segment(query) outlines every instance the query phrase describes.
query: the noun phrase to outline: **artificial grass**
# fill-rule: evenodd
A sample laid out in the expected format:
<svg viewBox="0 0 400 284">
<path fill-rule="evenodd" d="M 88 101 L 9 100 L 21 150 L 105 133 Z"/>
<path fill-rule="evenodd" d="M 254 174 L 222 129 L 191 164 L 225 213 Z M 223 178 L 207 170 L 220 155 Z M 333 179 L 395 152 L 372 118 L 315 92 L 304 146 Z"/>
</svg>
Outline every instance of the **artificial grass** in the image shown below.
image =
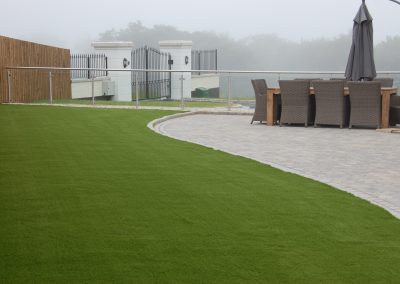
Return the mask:
<svg viewBox="0 0 400 284">
<path fill-rule="evenodd" d="M 172 113 L 164 111 L 66 108 L 57 107 L 0 105 L 0 282 L 5 283 L 284 283 L 397 283 L 400 278 L 400 222 L 384 210 L 356 197 L 323 184 L 269 167 L 251 160 L 161 136 L 146 128 L 147 121 Z"/>
</svg>

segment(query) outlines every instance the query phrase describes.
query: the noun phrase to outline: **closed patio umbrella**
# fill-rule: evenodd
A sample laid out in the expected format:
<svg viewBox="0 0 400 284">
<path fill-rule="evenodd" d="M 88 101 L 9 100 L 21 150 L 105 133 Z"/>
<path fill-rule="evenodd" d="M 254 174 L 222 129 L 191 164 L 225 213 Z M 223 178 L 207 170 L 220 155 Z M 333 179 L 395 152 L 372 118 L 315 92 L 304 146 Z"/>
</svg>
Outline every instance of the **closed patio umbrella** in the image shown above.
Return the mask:
<svg viewBox="0 0 400 284">
<path fill-rule="evenodd" d="M 373 33 L 372 18 L 368 10 L 364 0 L 363 1 L 354 20 L 352 44 L 347 64 L 345 76 L 348 80 L 356 81 L 363 80 L 371 80 L 376 77 L 376 72 L 374 60 L 373 43 Z"/>
</svg>

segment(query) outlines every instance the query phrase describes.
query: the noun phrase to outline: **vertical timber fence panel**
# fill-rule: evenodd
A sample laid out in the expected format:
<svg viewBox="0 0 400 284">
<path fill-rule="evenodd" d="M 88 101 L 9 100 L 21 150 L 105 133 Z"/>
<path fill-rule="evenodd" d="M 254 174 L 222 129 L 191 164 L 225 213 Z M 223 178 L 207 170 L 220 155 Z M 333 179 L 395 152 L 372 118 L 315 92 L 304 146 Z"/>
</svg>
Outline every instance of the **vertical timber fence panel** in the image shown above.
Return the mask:
<svg viewBox="0 0 400 284">
<path fill-rule="evenodd" d="M 0 36 L 0 103 L 9 102 L 8 94 L 7 71 L 6 67 L 51 67 L 70 68 L 70 51 L 67 49 L 58 48 L 21 40 Z M 11 73 L 11 78 L 12 102 L 22 103 L 48 100 L 49 96 L 49 71 L 27 70 L 9 70 Z M 71 99 L 71 83 L 70 72 L 61 71 L 59 72 L 53 72 L 53 98 L 58 99 Z"/>
</svg>

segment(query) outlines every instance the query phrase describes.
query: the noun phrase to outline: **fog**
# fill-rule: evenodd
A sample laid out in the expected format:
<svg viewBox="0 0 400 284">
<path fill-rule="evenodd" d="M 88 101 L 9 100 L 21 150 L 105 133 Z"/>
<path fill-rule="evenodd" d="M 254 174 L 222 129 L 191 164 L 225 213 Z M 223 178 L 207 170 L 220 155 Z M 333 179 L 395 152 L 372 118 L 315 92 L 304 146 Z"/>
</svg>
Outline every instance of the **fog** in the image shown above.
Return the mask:
<svg viewBox="0 0 400 284">
<path fill-rule="evenodd" d="M 304 0 L 300 1 L 286 0 L 249 0 L 245 1 L 211 0 L 196 1 L 190 0 L 183 1 L 179 0 L 160 1 L 152 0 L 139 1 L 129 0 L 115 0 L 111 1 L 97 0 L 57 0 L 2 0 L 2 15 L 0 19 L 0 34 L 6 36 L 39 42 L 68 48 L 78 51 L 88 46 L 90 41 L 98 39 L 100 33 L 113 28 L 117 30 L 125 28 L 131 22 L 141 21 L 145 27 L 151 27 L 157 25 L 169 25 L 188 32 L 201 31 L 211 31 L 229 36 L 236 40 L 259 34 L 273 34 L 286 39 L 299 42 L 303 40 L 309 40 L 323 38 L 333 38 L 349 32 L 352 27 L 352 21 L 362 0 Z M 387 0 L 366 0 L 367 5 L 374 19 L 375 42 L 378 43 L 385 40 L 388 36 L 395 36 L 400 34 L 400 30 L 397 23 L 400 15 L 400 6 Z"/>
<path fill-rule="evenodd" d="M 220 69 L 277 70 L 321 70 L 344 71 L 351 43 L 351 33 L 354 17 L 362 1 L 358 0 L 304 0 L 300 1 L 286 0 L 269 0 L 263 1 L 251 0 L 236 2 L 224 0 L 182 1 L 175 0 L 165 1 L 145 0 L 147 1 L 119 0 L 108 1 L 100 0 L 94 1 L 62 0 L 58 1 L 42 0 L 31 1 L 25 0 L 5 1 L 0 19 L 0 35 L 68 48 L 74 53 L 91 51 L 90 42 L 97 40 L 112 40 L 133 41 L 136 47 L 146 44 L 157 48 L 158 40 L 178 39 L 193 40 L 195 49 L 218 49 L 218 65 Z M 400 70 L 400 30 L 396 24 L 400 14 L 400 6 L 388 0 L 365 0 L 374 20 L 375 62 L 378 70 Z"/>
</svg>

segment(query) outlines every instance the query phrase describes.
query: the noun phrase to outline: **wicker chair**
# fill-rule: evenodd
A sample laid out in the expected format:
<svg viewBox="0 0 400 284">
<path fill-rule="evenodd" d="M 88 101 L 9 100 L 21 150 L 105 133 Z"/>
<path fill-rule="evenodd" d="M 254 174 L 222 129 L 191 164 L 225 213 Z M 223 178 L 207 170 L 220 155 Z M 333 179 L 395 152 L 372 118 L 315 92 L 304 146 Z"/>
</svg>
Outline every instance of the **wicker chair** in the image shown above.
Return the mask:
<svg viewBox="0 0 400 284">
<path fill-rule="evenodd" d="M 316 105 L 315 98 L 314 96 L 310 96 L 310 117 L 315 117 L 316 109 Z M 309 81 L 310 85 L 310 87 L 313 87 L 313 82 L 316 81 L 320 81 L 324 79 L 320 78 L 296 78 L 293 80 L 298 80 Z"/>
<path fill-rule="evenodd" d="M 391 95 L 390 108 L 390 120 L 389 118 L 390 124 L 391 126 L 395 126 L 398 124 L 400 124 L 400 96 L 398 95 L 393 95 L 392 97 Z"/>
<path fill-rule="evenodd" d="M 328 81 L 314 81 L 314 86 L 316 105 L 316 113 L 314 125 L 315 127 L 320 124 L 331 125 L 339 125 L 341 129 L 345 123 L 347 123 L 346 119 L 349 108 L 344 95 L 344 87 L 345 85 L 343 80 L 330 80 Z"/>
<path fill-rule="evenodd" d="M 296 123 L 303 124 L 307 127 L 311 120 L 312 120 L 310 112 L 311 109 L 310 104 L 310 94 L 309 96 L 310 81 L 306 80 L 280 80 L 279 83 L 281 92 L 282 112 L 281 111 L 280 126 L 281 126 L 285 123 L 291 123 L 295 124 Z"/>
<path fill-rule="evenodd" d="M 256 102 L 255 107 L 255 111 L 251 121 L 251 125 L 254 121 L 258 121 L 261 123 L 266 120 L 266 101 L 267 85 L 265 80 L 263 79 L 257 79 L 255 80 L 251 80 L 255 95 L 255 100 Z"/>
<path fill-rule="evenodd" d="M 343 81 L 344 82 L 344 86 L 347 87 L 348 87 L 348 83 L 347 85 L 348 81 L 348 79 L 344 78 L 331 78 L 328 80 Z"/>
<path fill-rule="evenodd" d="M 348 82 L 349 89 L 351 110 L 350 115 L 350 119 L 349 128 L 352 128 L 353 125 L 362 126 L 372 126 L 380 128 L 381 122 L 381 86 L 380 82 L 374 81 L 370 81 L 366 82 Z"/>
<path fill-rule="evenodd" d="M 375 78 L 374 81 L 377 81 L 381 83 L 381 87 L 389 87 L 387 88 L 393 87 L 393 78 Z"/>
<path fill-rule="evenodd" d="M 310 83 L 310 87 L 313 87 L 313 82 L 316 81 L 324 80 L 321 78 L 295 78 L 294 80 L 309 81 Z"/>
<path fill-rule="evenodd" d="M 254 121 L 258 121 L 261 123 L 265 120 L 267 111 L 266 106 L 266 102 L 267 98 L 266 96 L 267 90 L 268 88 L 265 80 L 263 79 L 256 79 L 251 81 L 254 91 L 256 100 L 255 111 L 253 117 L 251 121 L 251 125 Z M 274 100 L 274 111 L 277 115 L 277 120 L 281 119 L 280 118 L 281 108 L 280 94 L 274 94 L 275 99 Z"/>
</svg>

